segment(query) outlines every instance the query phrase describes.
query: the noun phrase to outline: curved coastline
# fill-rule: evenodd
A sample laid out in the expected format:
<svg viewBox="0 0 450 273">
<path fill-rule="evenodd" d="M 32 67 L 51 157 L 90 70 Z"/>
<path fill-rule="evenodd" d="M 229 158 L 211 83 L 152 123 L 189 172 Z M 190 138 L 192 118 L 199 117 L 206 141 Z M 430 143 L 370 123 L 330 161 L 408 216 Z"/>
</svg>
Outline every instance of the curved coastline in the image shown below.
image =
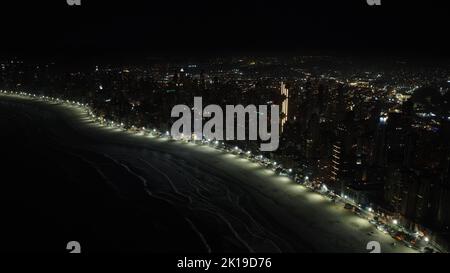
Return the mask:
<svg viewBox="0 0 450 273">
<path fill-rule="evenodd" d="M 61 150 L 69 150 L 78 157 L 101 168 L 97 171 L 107 173 L 104 164 L 112 164 L 134 180 L 136 185 L 127 193 L 126 181 L 110 181 L 111 187 L 120 194 L 128 195 L 128 198 L 156 198 L 169 205 L 185 219 L 184 223 L 197 237 L 195 241 L 204 246 L 199 251 L 288 252 L 368 252 L 366 246 L 369 241 L 380 241 L 383 252 L 415 252 L 402 244 L 393 245 L 395 240 L 379 231 L 366 220 L 358 217 L 332 202 L 325 197 L 295 183 L 288 178 L 276 176 L 273 172 L 243 158 L 223 152 L 208 146 L 169 141 L 164 139 L 132 134 L 107 128 L 91 121 L 85 112 L 74 106 L 0 94 L 0 100 L 9 103 L 12 108 L 21 106 L 28 113 L 32 122 L 44 122 L 43 131 Z M 214 238 L 220 234 L 224 238 Z"/>
</svg>

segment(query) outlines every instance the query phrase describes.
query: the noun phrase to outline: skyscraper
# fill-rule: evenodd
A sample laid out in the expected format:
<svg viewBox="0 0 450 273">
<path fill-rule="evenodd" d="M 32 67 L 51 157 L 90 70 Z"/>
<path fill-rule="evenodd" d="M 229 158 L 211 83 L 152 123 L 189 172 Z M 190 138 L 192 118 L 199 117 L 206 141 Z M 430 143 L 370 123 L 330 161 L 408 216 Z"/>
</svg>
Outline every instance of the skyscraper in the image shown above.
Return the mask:
<svg viewBox="0 0 450 273">
<path fill-rule="evenodd" d="M 281 95 L 285 97 L 282 103 L 282 114 L 283 114 L 281 122 L 281 130 L 283 133 L 284 126 L 285 124 L 288 119 L 288 114 L 289 96 L 289 90 L 288 90 L 283 82 L 281 82 Z"/>
</svg>

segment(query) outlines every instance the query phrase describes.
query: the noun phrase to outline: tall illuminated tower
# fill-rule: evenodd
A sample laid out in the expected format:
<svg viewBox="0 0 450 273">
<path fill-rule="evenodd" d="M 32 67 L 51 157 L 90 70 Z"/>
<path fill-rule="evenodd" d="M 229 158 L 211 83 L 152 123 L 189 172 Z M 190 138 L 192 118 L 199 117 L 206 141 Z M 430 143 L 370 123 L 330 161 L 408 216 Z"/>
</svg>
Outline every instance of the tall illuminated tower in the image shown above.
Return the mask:
<svg viewBox="0 0 450 273">
<path fill-rule="evenodd" d="M 284 115 L 281 121 L 281 130 L 283 133 L 284 125 L 288 119 L 288 114 L 289 96 L 289 90 L 288 90 L 283 82 L 281 82 L 281 95 L 284 95 L 285 97 L 285 98 L 282 103 L 282 112 Z"/>
</svg>

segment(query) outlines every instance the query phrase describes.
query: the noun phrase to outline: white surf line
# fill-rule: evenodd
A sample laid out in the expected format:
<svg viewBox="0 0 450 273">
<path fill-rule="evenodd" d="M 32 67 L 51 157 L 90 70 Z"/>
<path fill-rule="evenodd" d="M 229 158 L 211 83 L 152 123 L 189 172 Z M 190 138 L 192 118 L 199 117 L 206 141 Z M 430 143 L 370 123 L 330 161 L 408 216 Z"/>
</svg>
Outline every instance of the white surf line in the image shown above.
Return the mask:
<svg viewBox="0 0 450 273">
<path fill-rule="evenodd" d="M 174 201 L 167 199 L 159 195 L 152 192 L 148 187 L 148 183 L 147 182 L 144 186 L 144 189 L 147 194 L 152 197 L 168 203 L 174 206 L 176 206 L 176 204 L 174 202 Z M 111 160 L 116 164 L 118 164 L 123 167 L 129 172 L 130 172 L 134 175 L 141 177 L 140 175 L 136 174 L 129 169 L 126 165 L 120 163 L 116 160 L 110 156 L 100 151 L 96 151 L 92 150 L 92 146 L 91 149 L 88 149 L 86 150 L 96 154 L 102 153 L 105 157 Z M 165 192 L 163 193 L 171 196 L 175 199 L 179 199 L 175 196 L 172 196 L 169 192 Z M 146 181 L 143 177 L 142 179 L 143 179 Z"/>
<path fill-rule="evenodd" d="M 149 162 L 139 157 L 138 159 L 144 163 L 145 164 L 149 166 L 163 176 L 168 182 L 173 191 L 177 194 L 184 197 L 190 201 L 188 202 L 192 204 L 192 199 L 191 197 L 181 193 L 174 184 L 173 182 L 167 174 L 163 172 L 159 169 Z"/>
<path fill-rule="evenodd" d="M 216 209 L 208 208 L 210 209 L 204 208 L 196 208 L 196 210 L 202 210 L 212 214 L 220 218 L 228 227 L 237 240 L 241 242 L 249 251 L 250 252 L 255 252 L 252 248 L 246 241 L 242 239 L 234 228 L 232 224 L 223 216 L 221 211 Z M 248 226 L 241 220 L 231 215 L 230 215 L 234 220 L 238 222 L 246 228 L 249 233 L 253 235 L 253 232 L 248 231 Z M 201 183 L 201 181 L 195 177 L 193 175 L 192 177 L 193 179 Z M 204 201 L 207 201 L 210 205 L 213 204 L 209 201 L 209 197 Z M 215 207 L 214 204 L 213 207 Z"/>
<path fill-rule="evenodd" d="M 225 189 L 226 190 L 229 201 L 237 206 L 239 206 L 240 205 L 236 202 L 238 201 L 233 201 L 231 197 L 231 191 L 225 186 L 223 184 L 216 181 L 217 178 L 213 177 L 212 181 L 215 185 L 217 187 L 205 187 L 204 183 L 201 183 L 201 181 L 193 175 L 189 174 L 189 177 L 185 177 L 185 179 L 190 186 L 195 190 L 200 198 L 201 199 L 212 207 L 216 207 L 211 203 L 211 197 L 206 196 L 200 192 L 202 191 L 202 190 L 206 192 L 217 191 L 218 189 L 222 190 Z M 191 166 L 183 164 L 183 167 L 182 167 L 174 162 L 170 161 L 166 163 L 170 164 L 168 165 L 173 165 L 178 168 L 192 168 Z M 194 180 L 198 181 L 196 182 L 198 183 L 194 183 Z M 213 210 L 210 213 L 214 214 Z M 206 183 L 207 186 L 210 183 Z"/>
<path fill-rule="evenodd" d="M 240 206 L 239 201 L 239 196 L 236 201 L 231 199 L 231 192 L 228 187 L 219 182 L 213 177 L 213 182 L 216 186 L 225 190 L 229 201 L 235 205 L 243 214 L 249 217 L 250 223 L 256 228 L 256 232 L 260 233 L 264 233 L 266 232 L 272 236 L 282 241 L 286 244 L 282 239 L 271 232 L 269 232 L 265 229 L 252 218 L 247 211 L 243 210 Z M 209 204 L 211 208 L 207 209 L 205 208 L 196 208 L 198 209 L 206 211 L 214 215 L 221 214 L 220 210 L 214 209 L 212 207 L 216 207 L 210 202 L 210 197 L 207 197 L 200 193 L 199 187 L 203 188 L 205 191 L 214 190 L 218 189 L 214 187 L 208 190 L 199 179 L 192 175 L 191 178 L 197 181 L 197 183 L 192 183 L 191 179 L 187 179 L 188 183 L 195 188 L 198 194 Z M 274 241 L 268 238 L 265 238 L 258 235 L 253 231 L 250 228 L 245 222 L 238 218 L 232 215 L 229 216 L 239 223 L 244 226 L 248 233 L 257 238 L 268 241 L 271 244 L 281 253 L 281 249 L 278 247 Z M 221 179 L 218 180 L 222 181 Z M 231 225 L 231 223 L 228 224 Z"/>
<path fill-rule="evenodd" d="M 201 193 L 201 189 L 195 184 L 194 185 L 191 181 L 191 179 L 186 178 L 187 183 L 194 189 L 195 189 L 195 190 L 199 196 L 201 198 L 207 201 L 208 199 L 209 201 L 209 198 Z"/>
<path fill-rule="evenodd" d="M 170 204 L 175 207 L 176 205 L 173 201 L 165 198 L 157 194 L 153 193 L 146 187 L 145 188 L 145 192 L 150 196 L 153 198 L 158 199 L 164 202 L 166 202 Z"/>
<path fill-rule="evenodd" d="M 66 152 L 75 157 L 77 157 L 81 159 L 81 160 L 87 162 L 90 167 L 94 168 L 95 171 L 112 187 L 119 196 L 120 198 L 124 198 L 121 194 L 119 189 L 118 189 L 114 183 L 112 183 L 110 179 L 100 170 L 95 163 L 91 161 L 80 155 L 75 154 L 71 152 Z"/>
<path fill-rule="evenodd" d="M 171 179 L 163 172 L 157 168 L 152 164 L 146 160 L 140 157 L 137 158 L 146 165 L 150 166 L 151 168 L 155 170 L 167 180 L 170 186 L 175 193 L 182 195 L 178 190 Z"/>
<path fill-rule="evenodd" d="M 280 253 L 282 253 L 281 249 L 278 246 L 272 239 L 265 237 L 263 237 L 264 233 L 270 234 L 271 235 L 281 240 L 281 241 L 285 241 L 276 236 L 274 236 L 273 233 L 267 231 L 267 230 L 260 228 L 260 225 L 256 224 L 250 217 L 250 225 L 247 225 L 244 220 L 242 220 L 238 217 L 226 212 L 231 219 L 232 217 L 231 221 L 235 221 L 236 223 L 237 224 L 242 226 L 247 232 L 250 235 L 257 239 L 268 242 L 270 244 Z M 200 208 L 197 210 L 202 210 L 211 213 L 212 215 L 216 215 L 216 217 L 219 213 L 221 216 L 220 218 L 225 221 L 224 219 L 223 212 L 222 214 L 219 210 L 212 208 Z M 227 219 L 226 222 L 228 222 L 229 226 L 231 225 L 232 226 L 231 222 Z M 252 228 L 256 228 L 256 231 L 253 231 Z M 235 233 L 233 227 L 232 232 L 233 233 Z M 249 216 L 248 215 L 244 213 L 245 216 Z M 248 246 L 250 245 L 245 244 Z"/>
<path fill-rule="evenodd" d="M 282 242 L 290 247 L 290 244 L 289 244 L 283 239 L 274 233 L 269 230 L 265 228 L 250 215 L 246 209 L 241 206 L 240 207 L 239 200 L 238 199 L 238 205 L 242 213 L 243 213 L 248 216 L 250 220 L 260 232 L 269 234 L 270 235 Z M 268 238 L 263 238 L 266 240 L 270 241 L 275 248 L 281 253 L 283 252 L 279 247 L 273 240 Z M 260 238 L 262 238 L 260 236 L 256 235 L 254 235 Z M 238 198 L 239 199 L 240 199 L 239 195 Z"/>
<path fill-rule="evenodd" d="M 147 187 L 148 189 L 148 185 L 147 180 L 140 175 L 131 170 L 128 166 L 124 164 L 119 162 L 115 159 L 106 154 L 102 153 L 104 154 L 102 155 L 111 160 L 115 163 L 121 166 L 125 169 L 131 174 L 136 177 L 142 182 L 146 189 Z"/>
<path fill-rule="evenodd" d="M 244 245 L 245 245 L 250 252 L 254 252 L 253 250 L 247 242 L 241 238 L 235 230 L 232 225 L 221 213 L 221 212 L 215 209 L 197 208 L 196 208 L 189 206 L 192 209 L 197 210 L 201 210 L 206 211 L 214 215 L 219 216 L 227 225 L 234 236 Z M 157 171 L 165 177 L 166 177 L 170 184 L 173 185 L 174 191 L 178 192 L 179 193 L 170 178 L 164 173 L 155 167 L 150 163 L 140 158 L 139 159 L 141 160 Z M 235 217 L 231 216 L 234 220 L 238 222 L 242 225 L 244 226 L 248 233 L 255 237 L 262 239 L 266 239 L 256 235 L 249 228 L 243 221 Z M 279 248 L 275 243 L 270 240 L 275 247 L 277 249 L 281 252 Z M 202 197 L 208 202 L 210 206 L 211 204 L 208 198 Z M 200 182 L 200 180 L 194 177 L 191 178 L 193 178 L 199 182 Z M 229 192 L 229 189 L 225 187 L 226 191 Z M 192 200 L 191 197 L 187 197 L 190 199 L 190 200 L 192 204 Z M 188 183 L 192 184 L 188 180 Z"/>
<path fill-rule="evenodd" d="M 246 210 L 241 207 L 237 199 L 237 203 L 229 198 L 231 193 L 231 191 L 225 186 L 220 183 L 215 182 L 219 186 L 223 186 L 227 192 L 228 198 L 226 198 L 238 208 L 244 215 L 248 216 L 251 223 L 253 224 L 257 231 L 256 232 L 264 233 L 266 232 L 276 238 L 288 245 L 285 241 L 278 236 L 262 227 Z M 244 221 L 230 214 L 228 215 L 243 226 L 244 226 L 248 233 L 257 238 L 263 239 L 269 241 L 281 254 L 282 250 L 278 247 L 274 241 L 268 238 L 264 238 L 256 234 L 250 228 Z M 202 210 L 207 211 L 215 215 L 220 214 L 220 218 L 225 221 L 230 228 L 231 228 L 233 233 L 236 233 L 233 228 L 231 223 L 227 220 L 225 220 L 224 216 L 220 212 L 220 211 L 202 208 Z M 200 180 L 194 176 L 191 177 L 201 184 Z M 210 198 L 204 197 L 205 200 L 210 203 Z M 249 250 L 252 251 L 250 246 L 245 243 L 246 246 L 248 246 Z"/>
<path fill-rule="evenodd" d="M 171 186 L 173 191 L 176 193 L 189 199 L 189 202 L 192 203 L 192 200 L 190 196 L 186 196 L 180 193 L 177 189 L 173 184 L 172 180 L 164 173 L 162 172 L 147 161 L 142 159 L 143 158 L 137 158 L 140 160 L 145 164 L 156 170 L 159 173 L 165 177 Z M 185 217 L 184 219 L 188 222 L 192 229 L 199 237 L 202 242 L 206 248 L 208 253 L 212 252 L 211 248 L 203 234 L 202 234 L 194 224 L 189 218 Z M 153 196 L 168 202 L 173 205 L 175 204 L 171 201 L 158 196 L 153 195 Z"/>
<path fill-rule="evenodd" d="M 193 203 L 192 199 L 190 196 L 186 196 L 180 193 L 174 185 L 173 182 L 167 175 L 157 168 L 152 164 L 147 161 L 141 158 L 138 159 L 140 160 L 154 169 L 158 172 L 165 177 L 170 184 L 174 192 L 183 196 L 184 196 L 189 199 L 191 205 L 187 206 L 191 209 L 194 210 L 203 210 L 208 212 L 214 215 L 218 215 L 218 211 L 211 210 L 202 208 L 198 208 L 192 207 Z M 203 235 L 196 227 L 191 220 L 186 217 L 186 221 L 188 221 L 192 228 L 198 235 L 206 247 L 209 254 L 210 252 L 211 254 L 211 249 L 206 239 Z M 243 239 L 237 238 L 242 242 L 248 247 L 250 247 L 241 240 Z M 236 237 L 236 233 L 233 229 L 232 232 Z M 209 202 L 209 199 L 205 198 L 205 201 Z M 222 220 L 224 220 L 223 217 Z"/>
<path fill-rule="evenodd" d="M 188 175 L 193 178 L 195 177 L 196 181 L 200 181 L 195 176 L 195 169 L 192 165 L 186 164 L 186 162 L 181 163 L 177 162 L 169 161 L 168 164 L 171 165 L 175 166 L 177 168 L 189 169 L 191 174 Z M 205 192 L 216 191 L 218 187 L 214 187 L 207 183 L 204 185 L 206 183 L 200 183 L 192 184 L 190 180 L 186 178 L 186 179 L 190 185 L 195 187 L 197 189 L 197 193 L 200 190 L 204 190 Z M 222 185 L 222 183 L 221 183 L 213 182 L 218 185 L 219 189 Z M 200 195 L 207 199 L 210 199 L 201 194 Z M 207 175 L 211 176 L 210 174 Z"/>
<path fill-rule="evenodd" d="M 156 191 L 154 196 L 156 196 L 156 194 L 160 194 L 158 195 L 160 200 L 164 198 L 160 195 L 166 195 L 178 201 L 185 201 L 180 197 L 183 197 L 190 200 L 188 201 L 191 202 L 193 201 L 189 199 L 191 198 L 178 192 L 174 192 L 174 193 L 167 191 Z M 128 154 L 124 153 L 118 153 L 114 155 L 126 161 L 131 162 L 137 162 L 134 160 L 139 159 L 140 161 L 140 158 L 138 157 L 130 157 Z M 174 203 L 168 199 L 164 199 L 174 205 L 176 204 Z M 144 162 L 142 162 L 146 165 L 149 165 Z M 144 166 L 140 166 L 141 169 Z M 138 168 L 137 165 L 136 168 Z"/>
<path fill-rule="evenodd" d="M 286 241 L 270 231 L 266 229 L 248 213 L 248 211 L 244 209 L 241 205 L 240 201 L 241 199 L 241 195 L 245 194 L 245 191 L 241 192 L 238 193 L 240 194 L 236 194 L 236 200 L 233 200 L 233 196 L 231 191 L 230 191 L 228 187 L 224 186 L 227 195 L 227 199 L 237 207 L 242 213 L 248 217 L 253 228 L 255 228 L 257 233 L 263 234 L 265 233 L 281 241 L 287 245 L 290 245 L 285 242 Z M 261 239 L 269 241 L 281 254 L 281 250 L 278 246 L 273 240 L 268 238 L 264 238 L 259 235 L 254 233 L 247 224 L 243 223 L 242 224 L 246 227 L 248 232 L 252 234 L 254 236 Z M 214 182 L 218 184 L 222 186 L 222 183 L 218 182 Z M 224 181 L 220 179 L 219 179 L 219 181 Z M 241 220 L 237 219 L 241 222 L 243 222 Z"/>
<path fill-rule="evenodd" d="M 204 208 L 197 208 L 197 210 L 202 210 L 212 214 L 220 218 L 228 227 L 231 232 L 239 242 L 240 242 L 247 248 L 250 253 L 255 253 L 255 252 L 251 246 L 243 239 L 240 236 L 229 221 L 224 217 L 220 211 L 212 211 L 208 209 Z M 245 224 L 242 225 L 246 226 Z M 241 220 L 236 220 L 239 221 Z"/>
<path fill-rule="evenodd" d="M 194 231 L 200 238 L 203 243 L 207 249 L 207 253 L 211 253 L 212 252 L 211 247 L 210 247 L 202 233 L 198 230 L 191 220 L 186 217 L 184 219 L 189 223 L 191 227 Z"/>
<path fill-rule="evenodd" d="M 172 189 L 173 193 L 168 191 L 156 191 L 156 193 L 166 195 L 178 201 L 186 201 L 181 198 L 182 197 L 183 197 L 189 201 L 191 203 L 193 202 L 192 201 L 189 196 L 187 196 L 179 192 L 172 182 L 168 177 L 164 177 L 164 179 L 169 181 L 170 187 Z M 116 156 L 126 161 L 136 163 L 136 159 L 137 159 L 142 162 L 141 163 L 150 167 L 154 169 L 158 172 L 160 171 L 149 162 L 137 156 L 133 157 L 131 157 L 126 153 L 117 153 Z M 139 167 L 137 165 L 134 167 L 139 168 L 145 168 L 146 166 L 139 165 Z"/>
</svg>

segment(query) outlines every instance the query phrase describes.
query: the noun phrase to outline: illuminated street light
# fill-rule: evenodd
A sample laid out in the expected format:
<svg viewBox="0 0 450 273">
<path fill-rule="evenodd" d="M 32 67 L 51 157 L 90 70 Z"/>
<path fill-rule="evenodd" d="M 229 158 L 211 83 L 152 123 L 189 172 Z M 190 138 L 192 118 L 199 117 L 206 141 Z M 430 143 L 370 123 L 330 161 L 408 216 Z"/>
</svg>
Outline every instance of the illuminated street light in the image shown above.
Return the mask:
<svg viewBox="0 0 450 273">
<path fill-rule="evenodd" d="M 398 223 L 398 220 L 395 219 L 391 222 L 395 225 L 399 224 Z"/>
</svg>

